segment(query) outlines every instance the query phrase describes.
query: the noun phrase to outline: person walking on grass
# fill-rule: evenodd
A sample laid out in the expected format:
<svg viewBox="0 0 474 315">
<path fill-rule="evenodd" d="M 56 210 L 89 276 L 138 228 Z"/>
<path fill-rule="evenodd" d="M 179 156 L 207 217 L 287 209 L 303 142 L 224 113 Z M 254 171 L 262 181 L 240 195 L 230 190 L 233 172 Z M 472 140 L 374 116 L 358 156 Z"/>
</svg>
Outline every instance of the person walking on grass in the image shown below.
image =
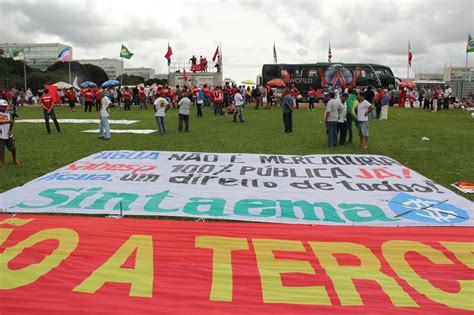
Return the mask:
<svg viewBox="0 0 474 315">
<path fill-rule="evenodd" d="M 381 98 L 381 111 L 380 120 L 387 120 L 388 116 L 388 112 L 390 101 L 390 96 L 387 90 L 384 90 L 383 93 L 384 93 L 382 97 Z"/>
<path fill-rule="evenodd" d="M 189 132 L 189 117 L 190 111 L 191 101 L 188 97 L 188 93 L 183 93 L 183 97 L 181 99 L 178 103 L 179 112 L 178 115 L 178 130 L 180 133 L 183 132 L 183 124 L 184 126 L 184 132 Z"/>
<path fill-rule="evenodd" d="M 65 96 L 68 102 L 70 108 L 72 112 L 75 112 L 76 94 L 73 87 L 72 87 L 66 91 Z"/>
<path fill-rule="evenodd" d="M 110 107 L 112 106 L 112 103 L 108 96 L 106 96 L 101 92 L 100 91 L 99 95 L 101 99 L 100 100 L 101 104 L 100 113 L 99 139 L 108 140 L 110 139 L 110 128 L 108 120 Z"/>
<path fill-rule="evenodd" d="M 16 157 L 16 151 L 15 140 L 13 136 L 12 131 L 14 121 L 11 115 L 7 112 L 8 102 L 5 100 L 0 99 L 0 169 L 6 169 L 5 154 L 5 148 L 11 152 L 14 165 L 19 165 L 20 161 Z"/>
<path fill-rule="evenodd" d="M 308 92 L 308 101 L 309 105 L 308 110 L 310 110 L 314 111 L 315 107 L 314 106 L 316 94 L 316 91 L 311 87 Z"/>
<path fill-rule="evenodd" d="M 282 102 L 282 108 L 284 127 L 284 132 L 287 133 L 292 133 L 292 112 L 294 111 L 295 103 L 293 98 L 290 93 L 287 89 L 283 89 L 282 95 L 284 95 Z"/>
<path fill-rule="evenodd" d="M 197 117 L 202 117 L 203 115 L 202 109 L 204 101 L 204 97 L 205 97 L 203 92 L 201 88 L 198 88 L 196 94 L 196 99 L 197 113 Z"/>
<path fill-rule="evenodd" d="M 364 93 L 358 93 L 358 101 L 359 101 L 357 117 L 358 119 L 358 124 L 360 140 L 360 144 L 362 149 L 368 149 L 368 140 L 369 136 L 368 117 L 369 113 L 373 110 L 373 105 L 366 100 Z"/>
<path fill-rule="evenodd" d="M 237 90 L 234 96 L 234 101 L 235 109 L 233 115 L 233 122 L 237 122 L 236 121 L 237 116 L 239 116 L 239 119 L 242 124 L 244 122 L 243 111 L 244 102 L 245 100 L 240 91 Z"/>
<path fill-rule="evenodd" d="M 54 111 L 53 104 L 53 97 L 47 93 L 49 92 L 47 89 L 43 91 L 43 95 L 41 97 L 39 101 L 43 109 L 43 113 L 45 121 L 45 123 L 48 134 L 52 133 L 51 132 L 49 121 L 49 117 L 50 118 L 52 119 L 54 123 L 58 133 L 60 133 L 60 126 L 58 122 Z"/>
<path fill-rule="evenodd" d="M 156 99 L 154 103 L 155 109 L 155 117 L 156 121 L 159 131 L 160 134 L 164 134 L 166 133 L 165 124 L 165 119 L 166 111 L 168 110 L 169 106 L 169 102 L 164 98 L 160 96 Z"/>
<path fill-rule="evenodd" d="M 216 116 L 220 115 L 219 116 L 224 114 L 223 111 L 224 96 L 222 91 L 218 85 L 214 90 L 213 93 L 213 98 L 212 102 L 213 102 L 214 115 Z"/>
<path fill-rule="evenodd" d="M 342 108 L 340 104 L 340 101 L 335 98 L 335 92 L 330 90 L 329 95 L 330 99 L 327 104 L 324 119 L 326 124 L 327 138 L 328 139 L 327 144 L 327 148 L 332 148 L 337 146 L 337 124 L 339 116 L 339 112 L 341 112 Z"/>
<path fill-rule="evenodd" d="M 338 114 L 337 131 L 339 135 L 339 145 L 345 145 L 346 141 L 347 129 L 347 104 L 346 102 L 348 98 L 348 94 L 346 93 L 342 93 L 341 96 L 340 100 L 341 106 L 342 104 L 341 110 Z"/>
</svg>

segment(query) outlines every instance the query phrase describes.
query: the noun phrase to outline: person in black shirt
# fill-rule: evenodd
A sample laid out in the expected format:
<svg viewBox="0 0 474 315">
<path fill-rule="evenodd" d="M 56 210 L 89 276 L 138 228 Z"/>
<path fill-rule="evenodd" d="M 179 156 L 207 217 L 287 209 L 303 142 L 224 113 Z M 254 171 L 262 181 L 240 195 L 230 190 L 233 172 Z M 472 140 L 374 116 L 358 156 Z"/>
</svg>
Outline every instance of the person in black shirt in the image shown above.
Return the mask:
<svg viewBox="0 0 474 315">
<path fill-rule="evenodd" d="M 372 87 L 373 86 L 369 85 L 364 93 L 365 98 L 369 103 L 374 104 L 375 93 L 373 92 Z"/>
</svg>

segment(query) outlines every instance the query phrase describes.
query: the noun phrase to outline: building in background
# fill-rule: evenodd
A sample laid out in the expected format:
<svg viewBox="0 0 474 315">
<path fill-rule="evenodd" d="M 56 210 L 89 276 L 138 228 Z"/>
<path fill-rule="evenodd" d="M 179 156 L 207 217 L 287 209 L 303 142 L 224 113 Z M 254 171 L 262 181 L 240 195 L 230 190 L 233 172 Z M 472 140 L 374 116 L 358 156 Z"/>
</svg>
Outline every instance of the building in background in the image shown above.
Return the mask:
<svg viewBox="0 0 474 315">
<path fill-rule="evenodd" d="M 162 73 L 160 74 L 155 74 L 155 79 L 164 80 L 168 80 L 168 73 L 164 74 Z"/>
<path fill-rule="evenodd" d="M 4 52 L 0 57 L 4 57 L 6 58 L 10 57 L 13 52 L 22 49 L 24 52 L 26 63 L 28 66 L 44 71 L 50 66 L 58 61 L 58 56 L 59 52 L 65 48 L 69 47 L 71 52 L 71 60 L 73 57 L 73 50 L 71 46 L 66 45 L 59 43 L 44 43 L 32 44 L 34 43 L 26 44 L 8 43 L 0 44 L 0 50 Z"/>
<path fill-rule="evenodd" d="M 474 97 L 474 68 L 470 67 L 448 67 L 444 69 L 444 77 L 443 81 L 451 87 L 453 91 L 453 95 L 458 99 L 466 98 L 470 98 Z"/>
<path fill-rule="evenodd" d="M 120 59 L 107 58 L 104 58 L 100 59 L 82 59 L 74 60 L 82 64 L 91 64 L 99 67 L 103 69 L 107 75 L 109 79 L 115 79 L 121 75 L 123 71 L 124 67 L 123 66 L 123 61 Z"/>
<path fill-rule="evenodd" d="M 124 73 L 128 75 L 138 76 L 144 78 L 145 80 L 154 79 L 155 77 L 155 70 L 151 68 L 140 67 L 138 68 L 126 68 L 124 69 Z"/>
<path fill-rule="evenodd" d="M 454 81 L 474 81 L 474 68 L 458 67 L 448 67 L 444 69 L 444 75 L 443 79 L 445 82 Z"/>
<path fill-rule="evenodd" d="M 438 81 L 443 81 L 443 73 L 416 73 L 415 76 L 415 80 L 417 81 L 421 80 Z"/>
</svg>

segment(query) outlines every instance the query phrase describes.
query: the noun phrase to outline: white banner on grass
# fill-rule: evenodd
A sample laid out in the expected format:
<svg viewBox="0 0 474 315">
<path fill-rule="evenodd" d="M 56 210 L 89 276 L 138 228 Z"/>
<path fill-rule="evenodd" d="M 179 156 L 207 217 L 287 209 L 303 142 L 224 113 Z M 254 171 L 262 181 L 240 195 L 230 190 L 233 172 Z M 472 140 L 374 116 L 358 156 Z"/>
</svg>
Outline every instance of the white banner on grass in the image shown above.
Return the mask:
<svg viewBox="0 0 474 315">
<path fill-rule="evenodd" d="M 312 155 L 302 156 L 255 154 L 234 154 L 144 151 L 104 151 L 92 155 L 0 195 L 0 208 L 7 212 L 114 214 L 158 216 L 173 216 L 284 223 L 382 226 L 445 225 L 473 226 L 473 203 L 423 176 L 405 167 L 389 157 L 372 155 Z"/>
<path fill-rule="evenodd" d="M 114 133 L 123 134 L 127 133 L 128 134 L 149 134 L 157 132 L 157 130 L 151 129 L 110 129 L 110 133 Z M 81 132 L 88 133 L 99 133 L 99 129 L 92 129 L 90 130 L 85 130 Z"/>
<path fill-rule="evenodd" d="M 85 124 L 89 124 L 91 123 L 98 124 L 100 123 L 100 119 L 58 119 L 59 124 L 60 123 L 66 123 Z M 139 122 L 139 120 L 109 120 L 109 124 L 121 124 L 128 125 L 133 124 Z M 22 119 L 14 121 L 17 123 L 44 123 L 44 119 Z"/>
</svg>

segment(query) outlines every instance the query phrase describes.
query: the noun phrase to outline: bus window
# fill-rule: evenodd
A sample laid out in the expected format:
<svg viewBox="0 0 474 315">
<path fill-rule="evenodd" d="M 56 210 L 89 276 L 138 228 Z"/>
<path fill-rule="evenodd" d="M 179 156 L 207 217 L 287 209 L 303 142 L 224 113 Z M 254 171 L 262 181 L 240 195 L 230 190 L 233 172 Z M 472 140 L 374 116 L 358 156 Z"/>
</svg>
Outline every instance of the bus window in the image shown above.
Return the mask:
<svg viewBox="0 0 474 315">
<path fill-rule="evenodd" d="M 319 77 L 318 71 L 315 69 L 309 69 L 308 72 L 308 77 Z"/>
</svg>

